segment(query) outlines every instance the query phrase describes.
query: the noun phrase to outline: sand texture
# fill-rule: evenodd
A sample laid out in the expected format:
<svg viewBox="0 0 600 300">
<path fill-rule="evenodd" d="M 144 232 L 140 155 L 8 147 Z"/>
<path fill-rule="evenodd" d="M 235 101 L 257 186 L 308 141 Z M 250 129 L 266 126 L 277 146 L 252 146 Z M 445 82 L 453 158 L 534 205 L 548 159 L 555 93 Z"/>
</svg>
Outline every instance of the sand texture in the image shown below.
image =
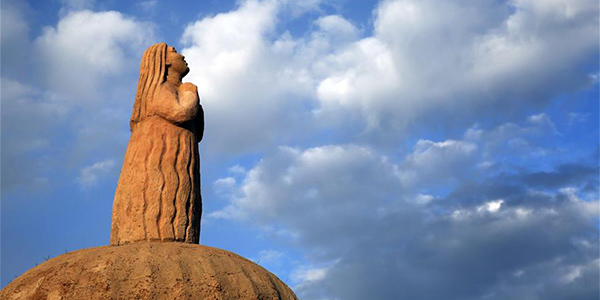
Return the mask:
<svg viewBox="0 0 600 300">
<path fill-rule="evenodd" d="M 258 265 L 240 256 L 228 251 L 196 244 L 147 242 L 85 249 L 61 255 L 31 269 L 13 281 L 0 292 L 0 300 L 25 299 L 41 300 L 114 299 L 236 299 L 268 300 L 272 299 L 297 300 L 292 290 L 274 275 Z"/>
<path fill-rule="evenodd" d="M 114 198 L 111 232 L 111 245 L 119 245 L 144 241 L 174 241 L 199 244 L 202 205 L 200 182 L 200 161 L 198 145 L 202 138 L 204 129 L 204 117 L 197 88 L 193 83 L 182 83 L 181 79 L 190 71 L 182 55 L 173 48 L 164 43 L 159 43 L 149 47 L 144 53 L 140 66 L 140 76 L 130 124 L 132 133 L 129 141 Z"/>
</svg>

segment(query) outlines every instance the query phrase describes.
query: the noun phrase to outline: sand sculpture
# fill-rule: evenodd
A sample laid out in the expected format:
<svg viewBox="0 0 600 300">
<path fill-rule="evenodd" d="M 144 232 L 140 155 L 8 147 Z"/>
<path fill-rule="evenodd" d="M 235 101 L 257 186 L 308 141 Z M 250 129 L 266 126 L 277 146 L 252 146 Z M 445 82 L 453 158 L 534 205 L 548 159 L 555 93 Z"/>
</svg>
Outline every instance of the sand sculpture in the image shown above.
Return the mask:
<svg viewBox="0 0 600 300">
<path fill-rule="evenodd" d="M 64 254 L 40 264 L 9 283 L 0 293 L 1 300 L 26 299 L 74 299 L 193 299 L 297 300 L 292 290 L 274 275 L 258 265 L 240 256 L 225 250 L 199 245 L 201 207 L 199 154 L 197 145 L 202 138 L 204 129 L 204 115 L 200 105 L 196 85 L 180 82 L 189 70 L 183 57 L 172 47 L 162 43 L 151 46 L 144 54 L 140 69 L 140 76 L 130 126 L 132 132 L 114 199 L 110 246 L 91 248 Z"/>
<path fill-rule="evenodd" d="M 140 68 L 140 74 L 130 126 L 132 134 L 125 156 L 120 177 L 115 194 L 111 233 L 111 245 L 117 245 L 140 241 L 180 241 L 190 243 L 199 243 L 201 208 L 199 160 L 198 145 L 204 132 L 204 118 L 197 91 L 197 87 L 191 83 L 182 83 L 182 78 L 190 71 L 183 56 L 163 42 L 150 47 L 143 56 Z"/>
</svg>

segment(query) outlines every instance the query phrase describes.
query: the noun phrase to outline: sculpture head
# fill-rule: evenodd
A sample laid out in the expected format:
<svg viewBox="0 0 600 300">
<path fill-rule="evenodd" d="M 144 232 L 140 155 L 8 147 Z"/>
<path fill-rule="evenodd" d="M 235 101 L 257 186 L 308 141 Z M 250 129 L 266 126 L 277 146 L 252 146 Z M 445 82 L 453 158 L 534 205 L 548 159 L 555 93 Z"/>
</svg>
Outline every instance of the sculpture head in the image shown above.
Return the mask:
<svg viewBox="0 0 600 300">
<path fill-rule="evenodd" d="M 184 56 L 178 53 L 174 47 L 168 45 L 167 52 L 166 62 L 167 66 L 167 74 L 176 73 L 180 75 L 180 78 L 182 78 L 189 73 L 189 68 Z"/>
<path fill-rule="evenodd" d="M 159 43 L 151 46 L 144 52 L 140 66 L 140 72 L 132 115 L 130 122 L 130 128 L 132 131 L 136 124 L 140 122 L 146 116 L 147 108 L 147 102 L 152 99 L 161 84 L 165 82 L 169 73 L 177 73 L 181 79 L 189 72 L 189 68 L 183 56 L 177 52 L 175 48 L 164 43 Z"/>
</svg>

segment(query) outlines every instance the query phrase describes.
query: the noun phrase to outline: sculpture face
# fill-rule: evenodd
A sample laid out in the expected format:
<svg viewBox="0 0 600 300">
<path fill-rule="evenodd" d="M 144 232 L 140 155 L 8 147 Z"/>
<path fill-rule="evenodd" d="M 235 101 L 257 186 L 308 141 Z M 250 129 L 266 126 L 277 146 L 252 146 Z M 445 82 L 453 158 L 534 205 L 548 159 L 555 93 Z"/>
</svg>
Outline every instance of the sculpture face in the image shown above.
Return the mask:
<svg viewBox="0 0 600 300">
<path fill-rule="evenodd" d="M 189 68 L 184 56 L 178 53 L 174 47 L 170 46 L 167 49 L 167 62 L 169 72 L 174 72 L 180 74 L 182 78 L 189 73 Z"/>
</svg>

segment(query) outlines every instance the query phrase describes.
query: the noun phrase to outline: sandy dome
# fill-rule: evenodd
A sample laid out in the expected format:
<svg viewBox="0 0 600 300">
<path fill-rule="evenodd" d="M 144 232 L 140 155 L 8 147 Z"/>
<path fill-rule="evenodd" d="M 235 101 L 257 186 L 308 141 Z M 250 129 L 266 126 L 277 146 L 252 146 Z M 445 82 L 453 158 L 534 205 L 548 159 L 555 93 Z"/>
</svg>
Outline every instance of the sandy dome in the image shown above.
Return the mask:
<svg viewBox="0 0 600 300">
<path fill-rule="evenodd" d="M 50 300 L 61 299 L 223 299 L 244 299 L 261 300 L 274 299 L 293 300 L 297 299 L 292 290 L 274 275 L 258 265 L 234 253 L 220 249 L 200 245 L 179 243 L 137 243 L 119 246 L 106 246 L 81 250 L 61 255 L 31 269 L 13 281 L 0 292 L 0 299 L 46 299 Z"/>
</svg>

